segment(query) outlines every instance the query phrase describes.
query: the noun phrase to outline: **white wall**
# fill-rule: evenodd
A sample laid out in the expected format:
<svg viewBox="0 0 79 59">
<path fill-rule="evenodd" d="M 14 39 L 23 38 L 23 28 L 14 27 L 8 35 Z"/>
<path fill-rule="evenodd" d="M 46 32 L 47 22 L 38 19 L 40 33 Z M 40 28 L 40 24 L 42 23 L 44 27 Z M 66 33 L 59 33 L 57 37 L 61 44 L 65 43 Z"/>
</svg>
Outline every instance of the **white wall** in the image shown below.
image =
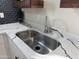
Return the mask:
<svg viewBox="0 0 79 59">
<path fill-rule="evenodd" d="M 63 20 L 66 24 L 65 26 L 66 26 L 68 30 L 66 31 L 68 31 L 75 34 L 79 34 L 79 25 L 78 27 L 79 23 L 79 16 L 75 11 L 75 9 L 59 9 L 57 12 L 56 10 L 55 17 Z"/>
<path fill-rule="evenodd" d="M 43 0 L 45 1 L 45 5 L 44 9 L 30 9 L 30 10 L 28 9 L 24 9 L 25 13 L 25 22 L 29 23 L 38 28 L 39 29 L 43 29 L 44 27 L 44 25 L 45 17 L 40 17 L 42 16 L 46 16 L 47 14 L 48 18 L 49 21 L 48 22 L 50 26 L 54 26 L 54 22 L 55 20 L 58 21 L 56 20 L 61 21 L 63 22 L 65 27 L 66 27 L 66 31 L 76 34 L 78 34 L 79 36 L 79 25 L 78 27 L 79 23 L 79 17 L 78 13 L 79 13 L 78 9 L 66 8 L 59 8 L 60 2 L 60 0 Z M 62 26 L 61 26 L 59 27 L 64 27 Z M 42 27 L 42 25 L 43 25 L 43 26 Z"/>
<path fill-rule="evenodd" d="M 77 34 L 79 35 L 79 25 L 78 27 L 79 23 L 79 9 L 77 8 L 78 9 L 68 8 L 59 8 L 60 2 L 60 0 L 54 0 L 56 1 L 52 0 L 45 0 L 45 4 L 46 2 L 45 7 L 46 8 L 49 19 L 49 21 L 51 24 L 51 26 L 55 25 L 53 24 L 55 19 L 59 20 L 64 22 L 66 27 L 66 31 L 68 31 L 72 33 Z M 53 3 L 54 5 L 56 7 L 53 7 Z M 47 6 L 48 6 L 48 7 L 47 8 Z M 53 10 L 53 8 L 54 8 L 54 9 Z"/>
<path fill-rule="evenodd" d="M 35 8 L 37 9 L 33 8 L 35 9 L 31 8 L 33 9 L 29 8 L 25 8 L 24 11 L 25 18 L 24 22 L 30 24 L 34 27 L 41 30 L 44 28 L 44 24 L 46 15 L 46 10 L 45 12 L 44 8 Z"/>
</svg>

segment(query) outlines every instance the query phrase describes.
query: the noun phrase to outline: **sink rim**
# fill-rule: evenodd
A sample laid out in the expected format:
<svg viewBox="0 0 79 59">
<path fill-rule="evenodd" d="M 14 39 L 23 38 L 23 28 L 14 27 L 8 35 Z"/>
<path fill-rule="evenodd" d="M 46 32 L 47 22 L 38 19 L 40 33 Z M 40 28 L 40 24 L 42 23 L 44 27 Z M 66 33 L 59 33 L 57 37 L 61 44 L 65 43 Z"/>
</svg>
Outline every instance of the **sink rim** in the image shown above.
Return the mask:
<svg viewBox="0 0 79 59">
<path fill-rule="evenodd" d="M 41 34 L 51 38 L 52 39 L 56 40 L 58 43 L 59 41 L 55 39 L 57 38 L 53 38 L 52 35 L 52 34 L 45 33 L 36 29 L 32 28 L 22 31 L 20 31 L 16 33 L 15 34 L 26 31 L 31 30 L 35 31 Z M 16 34 L 16 36 L 17 36 L 17 35 Z"/>
</svg>

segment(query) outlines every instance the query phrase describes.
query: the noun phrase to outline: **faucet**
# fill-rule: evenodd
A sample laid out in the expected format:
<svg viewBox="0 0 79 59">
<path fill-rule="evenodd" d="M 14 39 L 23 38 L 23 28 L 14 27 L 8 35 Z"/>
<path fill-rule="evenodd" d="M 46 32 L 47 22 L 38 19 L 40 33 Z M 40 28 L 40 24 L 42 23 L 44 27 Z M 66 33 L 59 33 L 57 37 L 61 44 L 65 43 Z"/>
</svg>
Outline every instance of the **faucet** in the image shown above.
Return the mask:
<svg viewBox="0 0 79 59">
<path fill-rule="evenodd" d="M 52 31 L 55 31 L 59 33 L 61 37 L 64 37 L 64 35 L 58 30 L 49 26 L 48 27 L 47 20 L 48 20 L 47 17 L 47 15 L 45 21 L 45 26 L 44 33 L 52 33 Z"/>
<path fill-rule="evenodd" d="M 45 27 L 44 32 L 47 33 L 51 33 L 52 31 L 51 27 L 49 27 L 47 23 L 48 21 L 47 17 L 46 15 L 45 23 Z"/>
</svg>

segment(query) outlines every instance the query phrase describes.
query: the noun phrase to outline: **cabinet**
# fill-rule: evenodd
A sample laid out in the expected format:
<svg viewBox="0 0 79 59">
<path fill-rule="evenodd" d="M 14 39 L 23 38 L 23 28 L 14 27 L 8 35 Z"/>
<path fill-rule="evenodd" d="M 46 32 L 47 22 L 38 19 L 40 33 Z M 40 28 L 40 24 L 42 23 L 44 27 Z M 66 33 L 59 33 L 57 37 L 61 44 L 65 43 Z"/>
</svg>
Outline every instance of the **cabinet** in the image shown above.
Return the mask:
<svg viewBox="0 0 79 59">
<path fill-rule="evenodd" d="M 19 49 L 13 42 L 9 42 L 11 43 L 11 46 L 12 50 L 11 48 L 12 55 L 12 59 L 27 59 L 25 56 Z"/>
<path fill-rule="evenodd" d="M 44 4 L 43 0 L 31 0 L 31 8 L 43 8 Z"/>
<path fill-rule="evenodd" d="M 60 7 L 63 8 L 79 8 L 79 0 L 61 0 Z"/>
<path fill-rule="evenodd" d="M 10 39 L 7 34 L 3 33 L 1 34 L 0 35 L 1 41 L 0 45 L 1 44 L 3 45 L 1 46 L 3 50 L 1 50 L 2 52 L 1 51 L 3 59 L 5 58 L 10 59 L 28 59 L 26 57 L 15 44 L 13 41 L 13 40 Z M 4 48 L 5 46 L 5 50 Z M 5 57 L 6 56 L 8 57 Z M 0 57 L 0 59 L 1 59 L 1 58 Z"/>
<path fill-rule="evenodd" d="M 26 57 L 20 50 L 14 43 L 11 39 L 9 39 L 9 43 L 11 54 L 11 59 L 28 59 Z"/>
<path fill-rule="evenodd" d="M 17 6 L 15 7 L 22 8 L 43 8 L 44 6 L 44 1 L 42 0 L 25 0 L 21 1 L 16 1 L 15 5 Z"/>
</svg>

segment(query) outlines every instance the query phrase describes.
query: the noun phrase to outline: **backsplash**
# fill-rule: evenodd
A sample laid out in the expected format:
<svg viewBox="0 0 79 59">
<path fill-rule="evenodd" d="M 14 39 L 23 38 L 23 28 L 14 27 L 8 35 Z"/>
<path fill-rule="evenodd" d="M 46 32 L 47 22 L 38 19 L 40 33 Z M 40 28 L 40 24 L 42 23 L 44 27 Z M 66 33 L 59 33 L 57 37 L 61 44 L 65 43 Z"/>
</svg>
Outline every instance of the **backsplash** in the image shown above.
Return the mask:
<svg viewBox="0 0 79 59">
<path fill-rule="evenodd" d="M 65 24 L 62 24 L 66 26 L 60 26 L 61 29 L 61 27 L 65 29 L 65 31 L 75 34 L 79 35 L 79 25 L 78 27 L 79 23 L 79 8 L 73 9 L 75 8 L 59 8 L 60 4 L 60 0 L 44 0 L 44 5 L 45 3 L 44 8 L 46 10 L 46 14 L 43 10 L 37 9 L 34 11 L 35 10 L 24 9 L 24 14 L 26 17 L 25 18 L 25 22 L 32 24 L 31 25 L 36 27 L 37 28 L 42 30 L 44 27 L 43 23 L 44 25 L 44 17 L 42 20 L 40 17 L 41 16 L 47 15 L 48 17 L 48 22 L 51 27 L 53 27 L 55 23 L 54 21 L 56 20 L 57 22 L 60 21 L 62 21 L 60 23 L 63 22 Z M 54 26 L 59 27 L 59 22 L 57 25 Z M 39 17 L 37 17 L 38 15 Z"/>
<path fill-rule="evenodd" d="M 59 20 L 64 22 L 65 26 L 66 26 L 66 30 L 65 31 L 78 35 L 79 35 L 79 25 L 78 27 L 79 23 L 79 8 L 59 8 L 61 0 L 43 0 L 45 1 L 44 4 L 45 2 L 45 7 L 47 11 L 47 14 L 49 18 L 49 22 L 51 25 L 52 27 L 54 24 L 54 20 L 58 20 L 59 22 Z"/>
<path fill-rule="evenodd" d="M 0 0 L 0 13 L 4 12 L 2 13 L 4 13 L 4 18 L 0 18 L 0 24 L 12 23 L 17 22 L 19 21 L 17 12 L 17 8 L 14 6 L 14 2 L 17 0 Z"/>
<path fill-rule="evenodd" d="M 47 15 L 45 10 L 41 8 L 35 8 L 37 9 L 31 8 L 33 9 L 27 8 L 24 9 L 24 14 L 25 18 L 24 16 L 24 22 L 30 24 L 35 28 L 42 30 L 44 30 L 42 29 L 46 26 L 44 26 L 45 22 L 45 19 Z"/>
</svg>

